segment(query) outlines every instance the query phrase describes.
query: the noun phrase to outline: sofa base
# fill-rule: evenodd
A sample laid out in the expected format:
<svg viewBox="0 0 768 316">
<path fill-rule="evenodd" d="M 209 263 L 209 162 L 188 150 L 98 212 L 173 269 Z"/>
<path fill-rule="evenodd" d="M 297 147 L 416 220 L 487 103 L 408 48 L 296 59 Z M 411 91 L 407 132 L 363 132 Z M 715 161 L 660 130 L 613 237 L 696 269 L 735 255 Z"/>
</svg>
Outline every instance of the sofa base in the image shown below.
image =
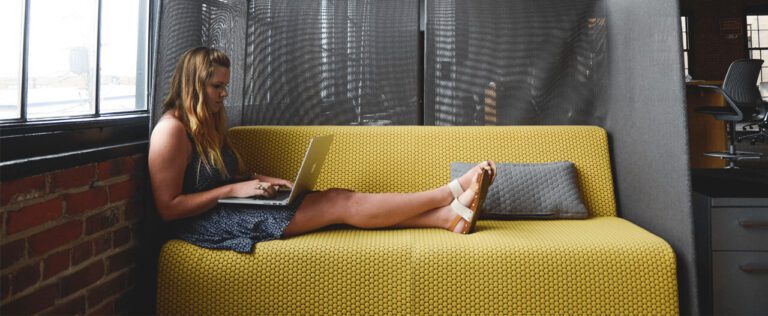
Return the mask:
<svg viewBox="0 0 768 316">
<path fill-rule="evenodd" d="M 164 246 L 160 259 L 158 289 L 158 313 L 182 315 L 199 314 L 412 314 L 678 314 L 677 289 L 674 252 L 666 242 L 634 224 L 616 217 L 597 217 L 583 220 L 525 221 L 479 221 L 476 234 L 460 235 L 437 229 L 362 230 L 351 228 L 328 230 L 282 240 L 259 243 L 251 254 L 203 249 L 179 240 L 172 240 Z"/>
</svg>

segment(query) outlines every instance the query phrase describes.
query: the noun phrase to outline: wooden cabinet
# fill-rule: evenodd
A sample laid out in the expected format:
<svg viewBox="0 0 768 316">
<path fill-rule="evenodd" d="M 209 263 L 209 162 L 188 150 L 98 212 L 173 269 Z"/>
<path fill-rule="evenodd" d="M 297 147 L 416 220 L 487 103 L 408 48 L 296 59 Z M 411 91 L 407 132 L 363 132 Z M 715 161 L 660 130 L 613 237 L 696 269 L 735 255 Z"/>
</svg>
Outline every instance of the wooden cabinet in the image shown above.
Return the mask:
<svg viewBox="0 0 768 316">
<path fill-rule="evenodd" d="M 703 314 L 728 315 L 768 315 L 768 182 L 768 176 L 758 172 L 718 170 L 694 170 L 692 180 L 694 191 L 693 195 L 695 238 L 701 310 Z"/>
<path fill-rule="evenodd" d="M 695 108 L 702 106 L 726 106 L 725 102 L 722 96 L 714 90 L 700 87 L 702 85 L 721 85 L 722 81 L 694 81 L 686 83 L 686 97 L 688 124 L 689 144 L 691 168 L 723 168 L 726 162 L 720 158 L 704 156 L 703 152 L 723 152 L 727 151 L 727 135 L 724 121 L 715 120 L 712 116 L 696 112 Z"/>
</svg>

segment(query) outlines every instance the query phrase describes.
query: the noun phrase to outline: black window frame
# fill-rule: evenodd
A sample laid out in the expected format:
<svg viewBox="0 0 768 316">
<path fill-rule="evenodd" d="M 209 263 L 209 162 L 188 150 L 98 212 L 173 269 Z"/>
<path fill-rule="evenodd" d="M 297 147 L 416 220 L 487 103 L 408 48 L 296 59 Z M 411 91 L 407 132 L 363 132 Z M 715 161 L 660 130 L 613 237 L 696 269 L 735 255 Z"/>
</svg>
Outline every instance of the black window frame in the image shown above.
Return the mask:
<svg viewBox="0 0 768 316">
<path fill-rule="evenodd" d="M 156 19 L 159 8 L 159 0 L 148 0 L 147 24 L 147 64 L 144 92 L 140 97 L 144 99 L 147 108 L 142 110 L 108 113 L 100 113 L 99 87 L 100 82 L 98 66 L 96 72 L 95 110 L 93 114 L 74 116 L 29 120 L 26 115 L 27 80 L 29 33 L 29 0 L 24 0 L 22 79 L 21 88 L 21 118 L 0 120 L 0 181 L 4 182 L 24 177 L 129 155 L 146 153 L 148 148 L 154 83 L 154 61 L 158 21 Z M 102 0 L 98 0 L 98 21 L 96 64 L 100 65 L 101 41 L 101 16 Z"/>
<path fill-rule="evenodd" d="M 687 56 L 688 63 L 687 74 L 691 76 L 691 78 L 695 78 L 695 77 L 692 65 L 693 57 L 692 42 L 692 35 L 693 33 L 691 28 L 692 22 L 692 18 L 693 20 L 691 13 L 684 12 L 680 14 L 680 18 L 685 18 L 686 28 L 685 32 L 687 33 L 686 42 L 687 48 L 683 47 L 682 52 L 683 56 Z M 685 70 L 685 60 L 683 60 L 684 72 Z"/>
<path fill-rule="evenodd" d="M 752 58 L 751 51 L 756 50 L 768 50 L 768 46 L 751 48 L 749 46 L 748 40 L 749 36 L 749 32 L 747 20 L 747 16 L 756 15 L 764 16 L 768 17 L 768 6 L 764 5 L 759 6 L 751 6 L 746 8 L 742 16 L 743 30 L 743 46 L 746 58 Z M 768 81 L 768 77 L 765 76 L 768 75 L 768 71 L 764 71 L 768 66 L 768 64 L 764 63 L 761 69 L 761 80 L 757 83 Z M 767 55 L 764 60 L 768 59 Z M 758 35 L 760 32 L 758 29 Z"/>
</svg>

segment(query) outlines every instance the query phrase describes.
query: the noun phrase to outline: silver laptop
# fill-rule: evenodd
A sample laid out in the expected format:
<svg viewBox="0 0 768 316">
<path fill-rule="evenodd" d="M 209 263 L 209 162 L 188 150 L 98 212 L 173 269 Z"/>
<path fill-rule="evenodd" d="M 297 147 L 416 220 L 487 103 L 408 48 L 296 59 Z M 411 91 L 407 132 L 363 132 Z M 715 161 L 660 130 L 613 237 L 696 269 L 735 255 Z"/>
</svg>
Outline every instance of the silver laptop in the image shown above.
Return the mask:
<svg viewBox="0 0 768 316">
<path fill-rule="evenodd" d="M 290 191 L 286 190 L 279 190 L 274 197 L 268 198 L 260 197 L 238 198 L 229 198 L 219 199 L 218 202 L 223 203 L 249 204 L 260 205 L 287 205 L 293 201 L 296 197 L 302 193 L 312 190 L 318 177 L 328 152 L 333 139 L 333 135 L 326 135 L 312 138 L 310 142 L 299 170 L 294 182 L 294 186 Z"/>
</svg>

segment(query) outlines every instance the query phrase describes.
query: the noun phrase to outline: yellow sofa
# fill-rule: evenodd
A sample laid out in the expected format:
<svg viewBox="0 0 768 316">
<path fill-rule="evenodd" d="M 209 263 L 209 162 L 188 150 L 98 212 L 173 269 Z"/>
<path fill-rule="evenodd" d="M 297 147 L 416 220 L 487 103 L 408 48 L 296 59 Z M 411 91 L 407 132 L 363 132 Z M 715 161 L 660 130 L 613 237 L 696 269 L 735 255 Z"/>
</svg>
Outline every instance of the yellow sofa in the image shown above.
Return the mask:
<svg viewBox="0 0 768 316">
<path fill-rule="evenodd" d="M 228 132 L 250 171 L 289 178 L 295 174 L 310 136 L 335 133 L 335 139 L 316 189 L 339 187 L 368 192 L 403 192 L 423 190 L 443 185 L 450 180 L 450 161 L 543 162 L 569 160 L 576 164 L 580 186 L 590 218 L 582 220 L 549 220 L 479 221 L 476 234 L 466 235 L 453 234 L 441 229 L 407 229 L 367 230 L 339 227 L 288 239 L 259 243 L 251 254 L 205 249 L 174 239 L 164 245 L 159 262 L 157 313 L 186 315 L 209 314 L 324 314 L 384 315 L 469 314 L 497 315 L 506 314 L 678 314 L 675 255 L 667 242 L 630 222 L 617 217 L 606 132 L 599 127 L 581 126 L 431 127 L 419 126 L 359 127 L 325 126 L 235 127 Z"/>
</svg>

